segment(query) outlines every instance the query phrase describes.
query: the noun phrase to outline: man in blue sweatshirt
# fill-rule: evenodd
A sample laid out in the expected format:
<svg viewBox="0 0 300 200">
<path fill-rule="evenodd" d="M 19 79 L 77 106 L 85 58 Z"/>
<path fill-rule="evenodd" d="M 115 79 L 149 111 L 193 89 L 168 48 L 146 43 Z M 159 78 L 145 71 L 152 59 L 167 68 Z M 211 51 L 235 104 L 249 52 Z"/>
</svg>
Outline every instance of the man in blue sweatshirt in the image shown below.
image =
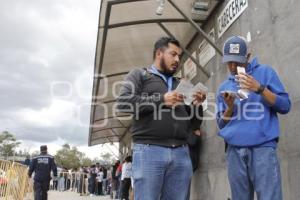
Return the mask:
<svg viewBox="0 0 300 200">
<path fill-rule="evenodd" d="M 275 71 L 268 65 L 259 64 L 256 57 L 249 63 L 250 54 L 247 49 L 247 43 L 244 38 L 237 36 L 233 36 L 226 41 L 223 48 L 223 63 L 226 63 L 230 72 L 228 79 L 224 81 L 218 89 L 217 98 L 217 123 L 220 129 L 219 134 L 225 141 L 228 145 L 227 151 L 228 175 L 233 200 L 253 200 L 255 191 L 259 200 L 282 200 L 281 178 L 279 162 L 277 157 L 276 150 L 280 132 L 279 123 L 277 113 L 284 114 L 288 113 L 291 107 L 289 96 L 286 92 Z M 241 90 L 247 93 L 246 98 L 240 98 L 239 95 Z M 238 67 L 244 68 L 246 73 L 238 72 Z"/>
</svg>

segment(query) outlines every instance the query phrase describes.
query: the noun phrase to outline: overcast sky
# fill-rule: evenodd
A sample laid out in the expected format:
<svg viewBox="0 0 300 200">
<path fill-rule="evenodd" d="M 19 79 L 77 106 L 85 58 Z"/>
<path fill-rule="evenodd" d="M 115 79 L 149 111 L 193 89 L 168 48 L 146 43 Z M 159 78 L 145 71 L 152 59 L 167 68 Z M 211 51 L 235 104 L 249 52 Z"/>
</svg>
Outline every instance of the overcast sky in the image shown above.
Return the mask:
<svg viewBox="0 0 300 200">
<path fill-rule="evenodd" d="M 22 148 L 26 148 L 31 151 L 37 150 L 40 144 L 48 144 L 50 152 L 54 154 L 59 147 L 66 142 L 77 146 L 88 154 L 100 149 L 100 145 L 93 148 L 87 148 L 88 129 L 94 58 L 97 35 L 98 17 L 101 0 L 0 0 L 0 24 L 1 28 L 0 35 L 0 109 L 0 132 L 6 130 L 14 134 L 22 143 Z M 93 158 L 95 154 L 89 156 Z"/>
</svg>

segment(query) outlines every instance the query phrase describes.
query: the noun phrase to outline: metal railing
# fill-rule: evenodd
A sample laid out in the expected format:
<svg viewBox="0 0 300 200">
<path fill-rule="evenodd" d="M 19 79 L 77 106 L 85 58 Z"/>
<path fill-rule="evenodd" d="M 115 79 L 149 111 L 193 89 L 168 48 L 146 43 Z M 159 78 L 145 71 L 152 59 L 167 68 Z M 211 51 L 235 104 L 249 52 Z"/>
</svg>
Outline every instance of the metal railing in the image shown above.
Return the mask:
<svg viewBox="0 0 300 200">
<path fill-rule="evenodd" d="M 28 167 L 24 165 L 14 162 L 2 160 L 0 160 L 0 199 L 7 200 L 14 200 L 33 199 L 33 187 L 32 183 L 28 177 Z"/>
</svg>

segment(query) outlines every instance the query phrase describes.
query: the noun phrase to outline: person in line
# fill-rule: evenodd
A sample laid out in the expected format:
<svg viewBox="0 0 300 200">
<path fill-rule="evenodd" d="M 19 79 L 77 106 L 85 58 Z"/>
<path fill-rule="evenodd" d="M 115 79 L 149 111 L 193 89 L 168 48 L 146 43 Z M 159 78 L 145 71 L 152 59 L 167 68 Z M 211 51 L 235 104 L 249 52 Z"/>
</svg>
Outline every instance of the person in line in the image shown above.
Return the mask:
<svg viewBox="0 0 300 200">
<path fill-rule="evenodd" d="M 132 158 L 131 156 L 127 156 L 125 159 L 125 161 L 122 166 L 122 172 L 121 176 L 122 186 L 121 191 L 122 189 L 121 196 L 121 200 L 129 200 L 129 192 L 131 184 L 132 168 Z"/>
<path fill-rule="evenodd" d="M 289 112 L 291 107 L 289 96 L 279 78 L 276 72 L 270 65 L 260 64 L 256 58 L 249 62 L 250 54 L 246 40 L 240 36 L 233 36 L 226 40 L 223 49 L 223 62 L 227 64 L 230 74 L 227 80 L 222 83 L 218 90 L 217 99 L 217 122 L 220 129 L 219 134 L 225 141 L 228 145 L 227 152 L 228 176 L 233 200 L 254 200 L 254 192 L 256 192 L 258 200 L 282 200 L 282 194 L 280 168 L 276 150 L 280 132 L 278 114 L 285 114 Z M 246 94 L 246 98 L 238 98 L 242 89 Z"/>
</svg>

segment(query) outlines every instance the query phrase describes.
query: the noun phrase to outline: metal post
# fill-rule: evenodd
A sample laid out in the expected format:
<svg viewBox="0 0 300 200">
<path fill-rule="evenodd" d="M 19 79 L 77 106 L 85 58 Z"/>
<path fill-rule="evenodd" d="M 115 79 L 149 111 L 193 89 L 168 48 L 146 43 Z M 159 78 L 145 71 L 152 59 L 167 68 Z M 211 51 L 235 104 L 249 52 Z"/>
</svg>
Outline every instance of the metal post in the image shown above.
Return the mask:
<svg viewBox="0 0 300 200">
<path fill-rule="evenodd" d="M 210 76 L 209 72 L 206 71 L 208 70 L 205 70 L 189 52 L 187 49 L 182 46 L 181 47 L 182 49 L 187 56 L 188 54 L 188 56 L 196 65 L 207 77 L 208 79 Z M 158 24 L 167 34 L 168 35 L 171 37 L 175 38 L 173 34 L 161 23 L 158 23 Z"/>
<path fill-rule="evenodd" d="M 222 52 L 209 37 L 195 22 L 186 15 L 183 12 L 173 1 L 174 0 L 168 0 L 168 1 L 182 16 L 189 22 L 190 22 L 193 27 L 197 29 L 198 33 L 199 33 L 206 39 L 209 44 L 213 46 L 220 55 L 223 56 L 223 53 Z"/>
</svg>

